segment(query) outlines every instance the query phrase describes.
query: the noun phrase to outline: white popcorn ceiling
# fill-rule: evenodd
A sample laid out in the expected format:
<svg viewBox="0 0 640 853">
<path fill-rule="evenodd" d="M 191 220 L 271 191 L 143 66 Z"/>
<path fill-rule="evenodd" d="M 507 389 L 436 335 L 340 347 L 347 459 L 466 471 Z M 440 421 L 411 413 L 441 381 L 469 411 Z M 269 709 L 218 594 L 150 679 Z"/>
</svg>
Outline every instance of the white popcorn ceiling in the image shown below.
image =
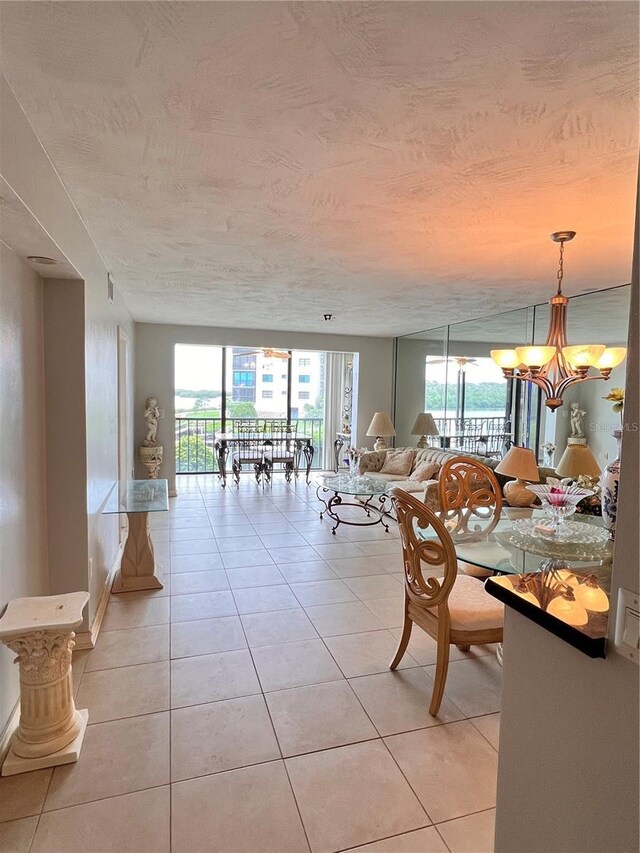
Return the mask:
<svg viewBox="0 0 640 853">
<path fill-rule="evenodd" d="M 566 253 L 566 293 L 620 285 L 630 278 L 637 155 L 638 8 L 636 2 L 469 2 L 185 3 L 2 2 L 2 68 L 138 321 L 326 332 L 323 312 L 336 314 L 331 333 L 387 335 L 402 334 L 546 300 L 554 288 L 558 249 L 547 237 L 552 230 L 572 228 L 579 234 Z"/>
</svg>

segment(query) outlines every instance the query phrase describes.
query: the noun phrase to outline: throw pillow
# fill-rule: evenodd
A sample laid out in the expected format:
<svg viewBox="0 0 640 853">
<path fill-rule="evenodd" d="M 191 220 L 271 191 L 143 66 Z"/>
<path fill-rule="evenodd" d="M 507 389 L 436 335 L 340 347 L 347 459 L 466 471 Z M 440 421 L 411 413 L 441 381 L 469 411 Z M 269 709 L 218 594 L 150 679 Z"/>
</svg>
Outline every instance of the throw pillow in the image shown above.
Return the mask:
<svg viewBox="0 0 640 853">
<path fill-rule="evenodd" d="M 385 456 L 384 463 L 380 471 L 382 473 L 408 477 L 411 471 L 414 455 L 414 450 L 388 450 Z"/>
<path fill-rule="evenodd" d="M 410 475 L 410 479 L 422 482 L 435 479 L 440 466 L 437 463 L 425 461 L 418 464 L 415 469 Z"/>
</svg>

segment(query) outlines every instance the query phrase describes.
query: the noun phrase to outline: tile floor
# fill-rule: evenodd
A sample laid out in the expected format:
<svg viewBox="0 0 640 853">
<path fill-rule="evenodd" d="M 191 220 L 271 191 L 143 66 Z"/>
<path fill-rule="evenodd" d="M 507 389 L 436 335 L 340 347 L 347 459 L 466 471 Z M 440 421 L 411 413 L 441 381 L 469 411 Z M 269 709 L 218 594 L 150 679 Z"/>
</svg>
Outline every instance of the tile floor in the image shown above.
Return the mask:
<svg viewBox="0 0 640 853">
<path fill-rule="evenodd" d="M 327 853 L 349 849 L 374 853 L 482 853 L 492 850 L 501 676 L 492 647 L 478 647 L 465 654 L 454 648 L 444 700 L 438 719 L 428 716 L 436 644 L 416 628 L 401 668 L 393 674 L 387 668 L 397 642 L 402 610 L 402 576 L 397 529 L 342 527 L 333 537 L 328 520 L 320 521 L 314 487 L 277 482 L 263 490 L 248 479 L 223 491 L 215 476 L 181 477 L 169 512 L 152 516 L 153 539 L 165 586 L 159 591 L 112 596 L 95 650 L 73 655 L 78 708 L 88 708 L 90 723 L 78 764 L 0 779 L 0 851 L 175 853 Z"/>
</svg>

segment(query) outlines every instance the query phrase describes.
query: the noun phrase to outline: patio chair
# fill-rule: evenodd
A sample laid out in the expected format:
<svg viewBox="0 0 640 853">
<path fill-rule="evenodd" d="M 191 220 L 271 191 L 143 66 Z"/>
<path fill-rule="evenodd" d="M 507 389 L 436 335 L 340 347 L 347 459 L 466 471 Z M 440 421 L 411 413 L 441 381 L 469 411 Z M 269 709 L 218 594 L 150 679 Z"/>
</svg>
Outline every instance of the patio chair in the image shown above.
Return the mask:
<svg viewBox="0 0 640 853">
<path fill-rule="evenodd" d="M 241 440 L 232 455 L 232 471 L 235 482 L 239 485 L 243 465 L 248 465 L 253 469 L 255 477 L 257 483 L 262 483 L 265 471 L 264 444 L 264 431 L 261 423 L 255 420 L 235 421 L 234 426 L 234 432 Z"/>
<path fill-rule="evenodd" d="M 265 429 L 264 438 L 264 475 L 267 482 L 271 483 L 275 465 L 281 465 L 284 471 L 286 482 L 290 482 L 293 474 L 296 472 L 298 452 L 296 443 L 297 423 L 290 423 L 285 419 L 266 419 L 264 425 Z"/>
<path fill-rule="evenodd" d="M 395 670 L 407 649 L 414 623 L 437 641 L 436 671 L 429 712 L 433 716 L 437 715 L 442 700 L 447 674 L 451 644 L 467 650 L 471 645 L 501 642 L 503 635 L 503 605 L 488 595 L 479 581 L 465 574 L 459 575 L 454 543 L 442 520 L 420 500 L 399 488 L 392 488 L 390 494 L 398 521 L 402 544 L 405 580 L 404 619 L 402 634 L 394 657 L 390 664 L 390 670 Z M 425 539 L 418 536 L 417 529 L 426 531 L 431 526 L 436 537 Z M 423 573 L 423 563 L 429 569 L 427 576 Z"/>
</svg>

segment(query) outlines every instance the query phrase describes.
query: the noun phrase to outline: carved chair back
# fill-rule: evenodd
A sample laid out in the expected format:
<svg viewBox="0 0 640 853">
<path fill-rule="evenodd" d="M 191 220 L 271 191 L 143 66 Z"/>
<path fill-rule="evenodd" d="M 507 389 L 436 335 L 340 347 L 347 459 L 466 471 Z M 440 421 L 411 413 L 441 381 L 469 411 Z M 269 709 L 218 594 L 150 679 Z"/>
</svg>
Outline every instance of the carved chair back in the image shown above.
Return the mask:
<svg viewBox="0 0 640 853">
<path fill-rule="evenodd" d="M 455 582 L 457 573 L 457 562 L 454 544 L 444 524 L 432 510 L 422 501 L 400 488 L 392 488 L 389 492 L 399 526 L 402 546 L 406 593 L 411 601 L 428 608 L 442 608 L 447 610 L 447 599 Z M 441 577 L 424 576 L 423 564 L 431 571 L 437 570 Z"/>
<path fill-rule="evenodd" d="M 467 457 L 461 456 L 450 459 L 444 463 L 440 471 L 438 488 L 441 516 L 454 540 L 459 542 L 483 539 L 494 529 L 500 517 L 502 509 L 502 492 L 494 473 L 489 467 L 478 461 Z"/>
</svg>

